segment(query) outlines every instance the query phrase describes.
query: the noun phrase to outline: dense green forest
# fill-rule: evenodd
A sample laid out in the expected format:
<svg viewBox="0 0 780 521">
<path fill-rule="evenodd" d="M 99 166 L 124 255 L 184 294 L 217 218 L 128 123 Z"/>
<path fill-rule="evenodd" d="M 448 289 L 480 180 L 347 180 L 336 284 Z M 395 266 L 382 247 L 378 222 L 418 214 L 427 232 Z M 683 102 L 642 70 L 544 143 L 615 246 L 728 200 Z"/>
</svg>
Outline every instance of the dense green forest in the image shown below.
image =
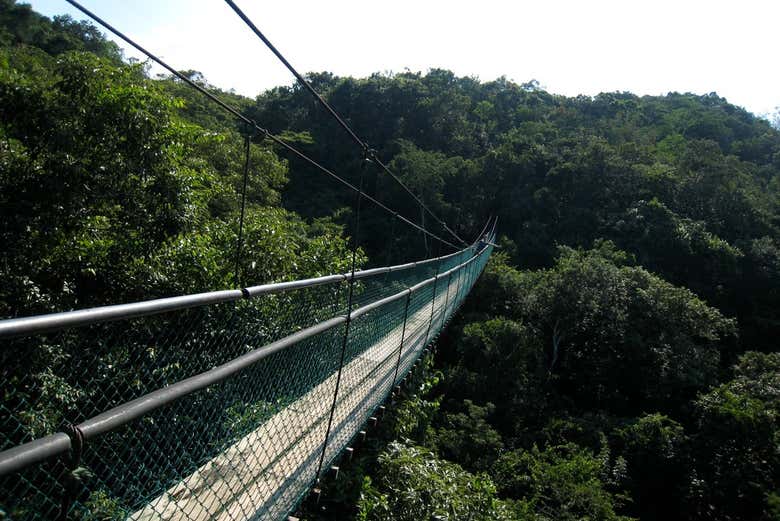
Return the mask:
<svg viewBox="0 0 780 521">
<path fill-rule="evenodd" d="M 491 214 L 499 217 L 500 248 L 456 320 L 438 342 L 440 348 L 389 414 L 379 433 L 306 518 L 381 520 L 780 520 L 780 240 L 780 132 L 763 120 L 715 95 L 610 93 L 572 98 L 548 93 L 533 81 L 521 85 L 503 78 L 487 82 L 435 70 L 355 79 L 317 72 L 306 77 L 423 200 L 461 236 L 473 239 Z M 63 17 L 48 19 L 11 0 L 0 0 L 0 241 L 0 317 L 13 317 L 201 291 L 347 271 L 354 195 L 257 136 L 252 137 L 244 254 L 237 274 L 235 265 L 245 129 L 174 78 L 150 78 L 144 64 L 130 62 L 90 24 Z M 275 88 L 252 99 L 215 89 L 194 69 L 185 74 L 239 107 L 245 114 L 354 182 L 361 173 L 362 156 L 334 121 L 299 86 Z M 361 265 L 382 265 L 450 251 L 368 207 L 361 223 Z M 366 191 L 419 223 L 422 218 L 413 200 L 377 169 L 367 168 Z M 59 354 L 51 348 L 34 354 L 33 370 L 43 375 Z"/>
</svg>

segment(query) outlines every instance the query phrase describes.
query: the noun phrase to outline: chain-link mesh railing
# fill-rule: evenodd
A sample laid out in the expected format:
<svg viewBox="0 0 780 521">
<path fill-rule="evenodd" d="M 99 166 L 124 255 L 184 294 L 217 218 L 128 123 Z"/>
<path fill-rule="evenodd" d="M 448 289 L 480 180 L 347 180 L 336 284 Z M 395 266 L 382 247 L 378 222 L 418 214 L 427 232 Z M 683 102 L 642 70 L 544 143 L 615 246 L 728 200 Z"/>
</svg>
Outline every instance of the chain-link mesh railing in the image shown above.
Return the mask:
<svg viewBox="0 0 780 521">
<path fill-rule="evenodd" d="M 279 519 L 291 511 L 318 475 L 340 453 L 460 305 L 484 267 L 493 247 L 483 242 L 455 254 L 429 261 L 356 273 L 354 280 L 345 275 L 79 312 L 0 322 L 3 397 L 0 415 L 0 518 L 21 519 Z M 348 284 L 354 284 L 352 313 L 347 317 Z"/>
</svg>

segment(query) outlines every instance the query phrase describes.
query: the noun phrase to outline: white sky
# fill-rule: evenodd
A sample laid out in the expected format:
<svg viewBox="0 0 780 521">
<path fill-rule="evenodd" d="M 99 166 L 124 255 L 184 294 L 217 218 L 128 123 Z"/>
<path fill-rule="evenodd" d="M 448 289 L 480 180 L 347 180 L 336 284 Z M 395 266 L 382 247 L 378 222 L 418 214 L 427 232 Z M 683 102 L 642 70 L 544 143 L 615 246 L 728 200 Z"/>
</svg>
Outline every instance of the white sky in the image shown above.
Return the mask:
<svg viewBox="0 0 780 521">
<path fill-rule="evenodd" d="M 571 95 L 627 90 L 640 95 L 672 92 L 716 93 L 757 114 L 772 112 L 780 103 L 780 60 L 779 54 L 780 0 L 660 0 L 584 1 L 550 0 L 519 1 L 401 0 L 379 2 L 368 0 L 235 0 L 300 72 L 329 70 L 337 75 L 363 77 L 375 72 L 424 71 L 437 66 L 487 81 L 503 75 L 520 83 L 536 78 L 549 92 Z M 222 0 L 82 0 L 84 5 L 178 69 L 199 69 L 211 83 L 252 97 L 272 86 L 292 83 L 292 77 Z M 49 16 L 65 13 L 84 18 L 63 0 L 28 0 L 37 11 Z"/>
</svg>

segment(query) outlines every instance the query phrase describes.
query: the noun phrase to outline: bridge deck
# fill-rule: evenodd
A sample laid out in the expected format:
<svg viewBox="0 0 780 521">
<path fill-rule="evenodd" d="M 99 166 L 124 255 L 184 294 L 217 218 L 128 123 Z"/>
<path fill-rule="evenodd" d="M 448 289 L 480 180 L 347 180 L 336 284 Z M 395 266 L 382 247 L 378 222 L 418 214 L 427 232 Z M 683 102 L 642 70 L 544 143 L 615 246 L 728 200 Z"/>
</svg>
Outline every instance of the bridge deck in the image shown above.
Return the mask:
<svg viewBox="0 0 780 521">
<path fill-rule="evenodd" d="M 192 521 L 253 519 L 278 520 L 291 508 L 312 483 L 321 452 L 337 377 L 335 372 L 292 404 L 276 414 L 262 425 L 130 516 L 132 520 L 173 519 L 185 518 Z M 326 458 L 326 462 L 343 448 L 369 414 L 392 387 L 402 330 L 399 325 L 344 366 Z M 432 306 L 426 305 L 408 317 L 404 347 L 399 375 L 404 373 L 424 347 Z M 444 319 L 444 292 L 440 291 L 434 304 L 434 326 Z M 452 281 L 449 288 L 450 304 L 465 282 Z"/>
</svg>

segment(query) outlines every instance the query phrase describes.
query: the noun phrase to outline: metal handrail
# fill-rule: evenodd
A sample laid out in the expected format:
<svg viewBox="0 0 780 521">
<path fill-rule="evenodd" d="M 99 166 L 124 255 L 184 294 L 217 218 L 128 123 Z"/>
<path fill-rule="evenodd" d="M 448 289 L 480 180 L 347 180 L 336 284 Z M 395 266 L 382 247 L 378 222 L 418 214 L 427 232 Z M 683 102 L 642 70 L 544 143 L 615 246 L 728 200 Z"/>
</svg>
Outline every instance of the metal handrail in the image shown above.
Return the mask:
<svg viewBox="0 0 780 521">
<path fill-rule="evenodd" d="M 77 425 L 76 429 L 81 430 L 84 442 L 111 431 L 176 400 L 224 380 L 270 355 L 346 322 L 347 316 L 337 316 L 304 329 L 249 352 L 226 363 L 163 388 L 154 391 L 104 412 Z M 67 452 L 71 447 L 71 438 L 66 434 L 58 432 L 0 452 L 0 476 L 23 469 L 33 464 Z M 461 264 L 392 295 L 365 305 L 352 311 L 350 317 L 355 318 L 381 306 L 402 298 L 428 285 L 465 267 L 477 259 L 490 246 L 486 244 L 480 251 Z M 89 321 L 77 314 L 91 311 L 98 312 L 104 308 L 63 313 L 55 315 L 78 315 L 70 321 L 78 320 L 79 325 L 108 319 L 104 317 Z M 112 308 L 123 308 L 157 302 L 159 307 L 159 300 L 140 303 L 107 307 Z M 166 301 L 212 295 L 209 293 L 161 300 Z M 219 303 L 236 299 L 231 295 L 220 295 Z M 199 304 L 175 307 L 178 303 L 166 304 L 168 310 L 194 306 Z M 132 317 L 143 316 L 140 311 L 133 311 Z M 163 311 L 148 311 L 147 315 Z M 308 279 L 316 282 L 324 278 Z M 32 318 L 41 320 L 49 316 Z M 201 303 L 212 303 L 205 299 Z M 212 292 L 220 294 L 233 292 Z M 26 319 L 13 319 L 17 321 Z"/>
<path fill-rule="evenodd" d="M 253 286 L 240 289 L 215 291 L 122 304 L 99 307 L 27 317 L 0 320 L 0 338 L 4 338 L 53 331 L 105 322 L 149 316 L 206 305 L 210 305 L 234 301 L 263 295 L 283 292 L 350 280 L 352 274 L 337 274 L 314 278 Z M 432 262 L 439 261 L 461 254 L 475 247 L 472 245 L 454 253 L 417 262 L 354 272 L 355 279 L 360 279 L 376 274 L 402 271 Z"/>
</svg>

